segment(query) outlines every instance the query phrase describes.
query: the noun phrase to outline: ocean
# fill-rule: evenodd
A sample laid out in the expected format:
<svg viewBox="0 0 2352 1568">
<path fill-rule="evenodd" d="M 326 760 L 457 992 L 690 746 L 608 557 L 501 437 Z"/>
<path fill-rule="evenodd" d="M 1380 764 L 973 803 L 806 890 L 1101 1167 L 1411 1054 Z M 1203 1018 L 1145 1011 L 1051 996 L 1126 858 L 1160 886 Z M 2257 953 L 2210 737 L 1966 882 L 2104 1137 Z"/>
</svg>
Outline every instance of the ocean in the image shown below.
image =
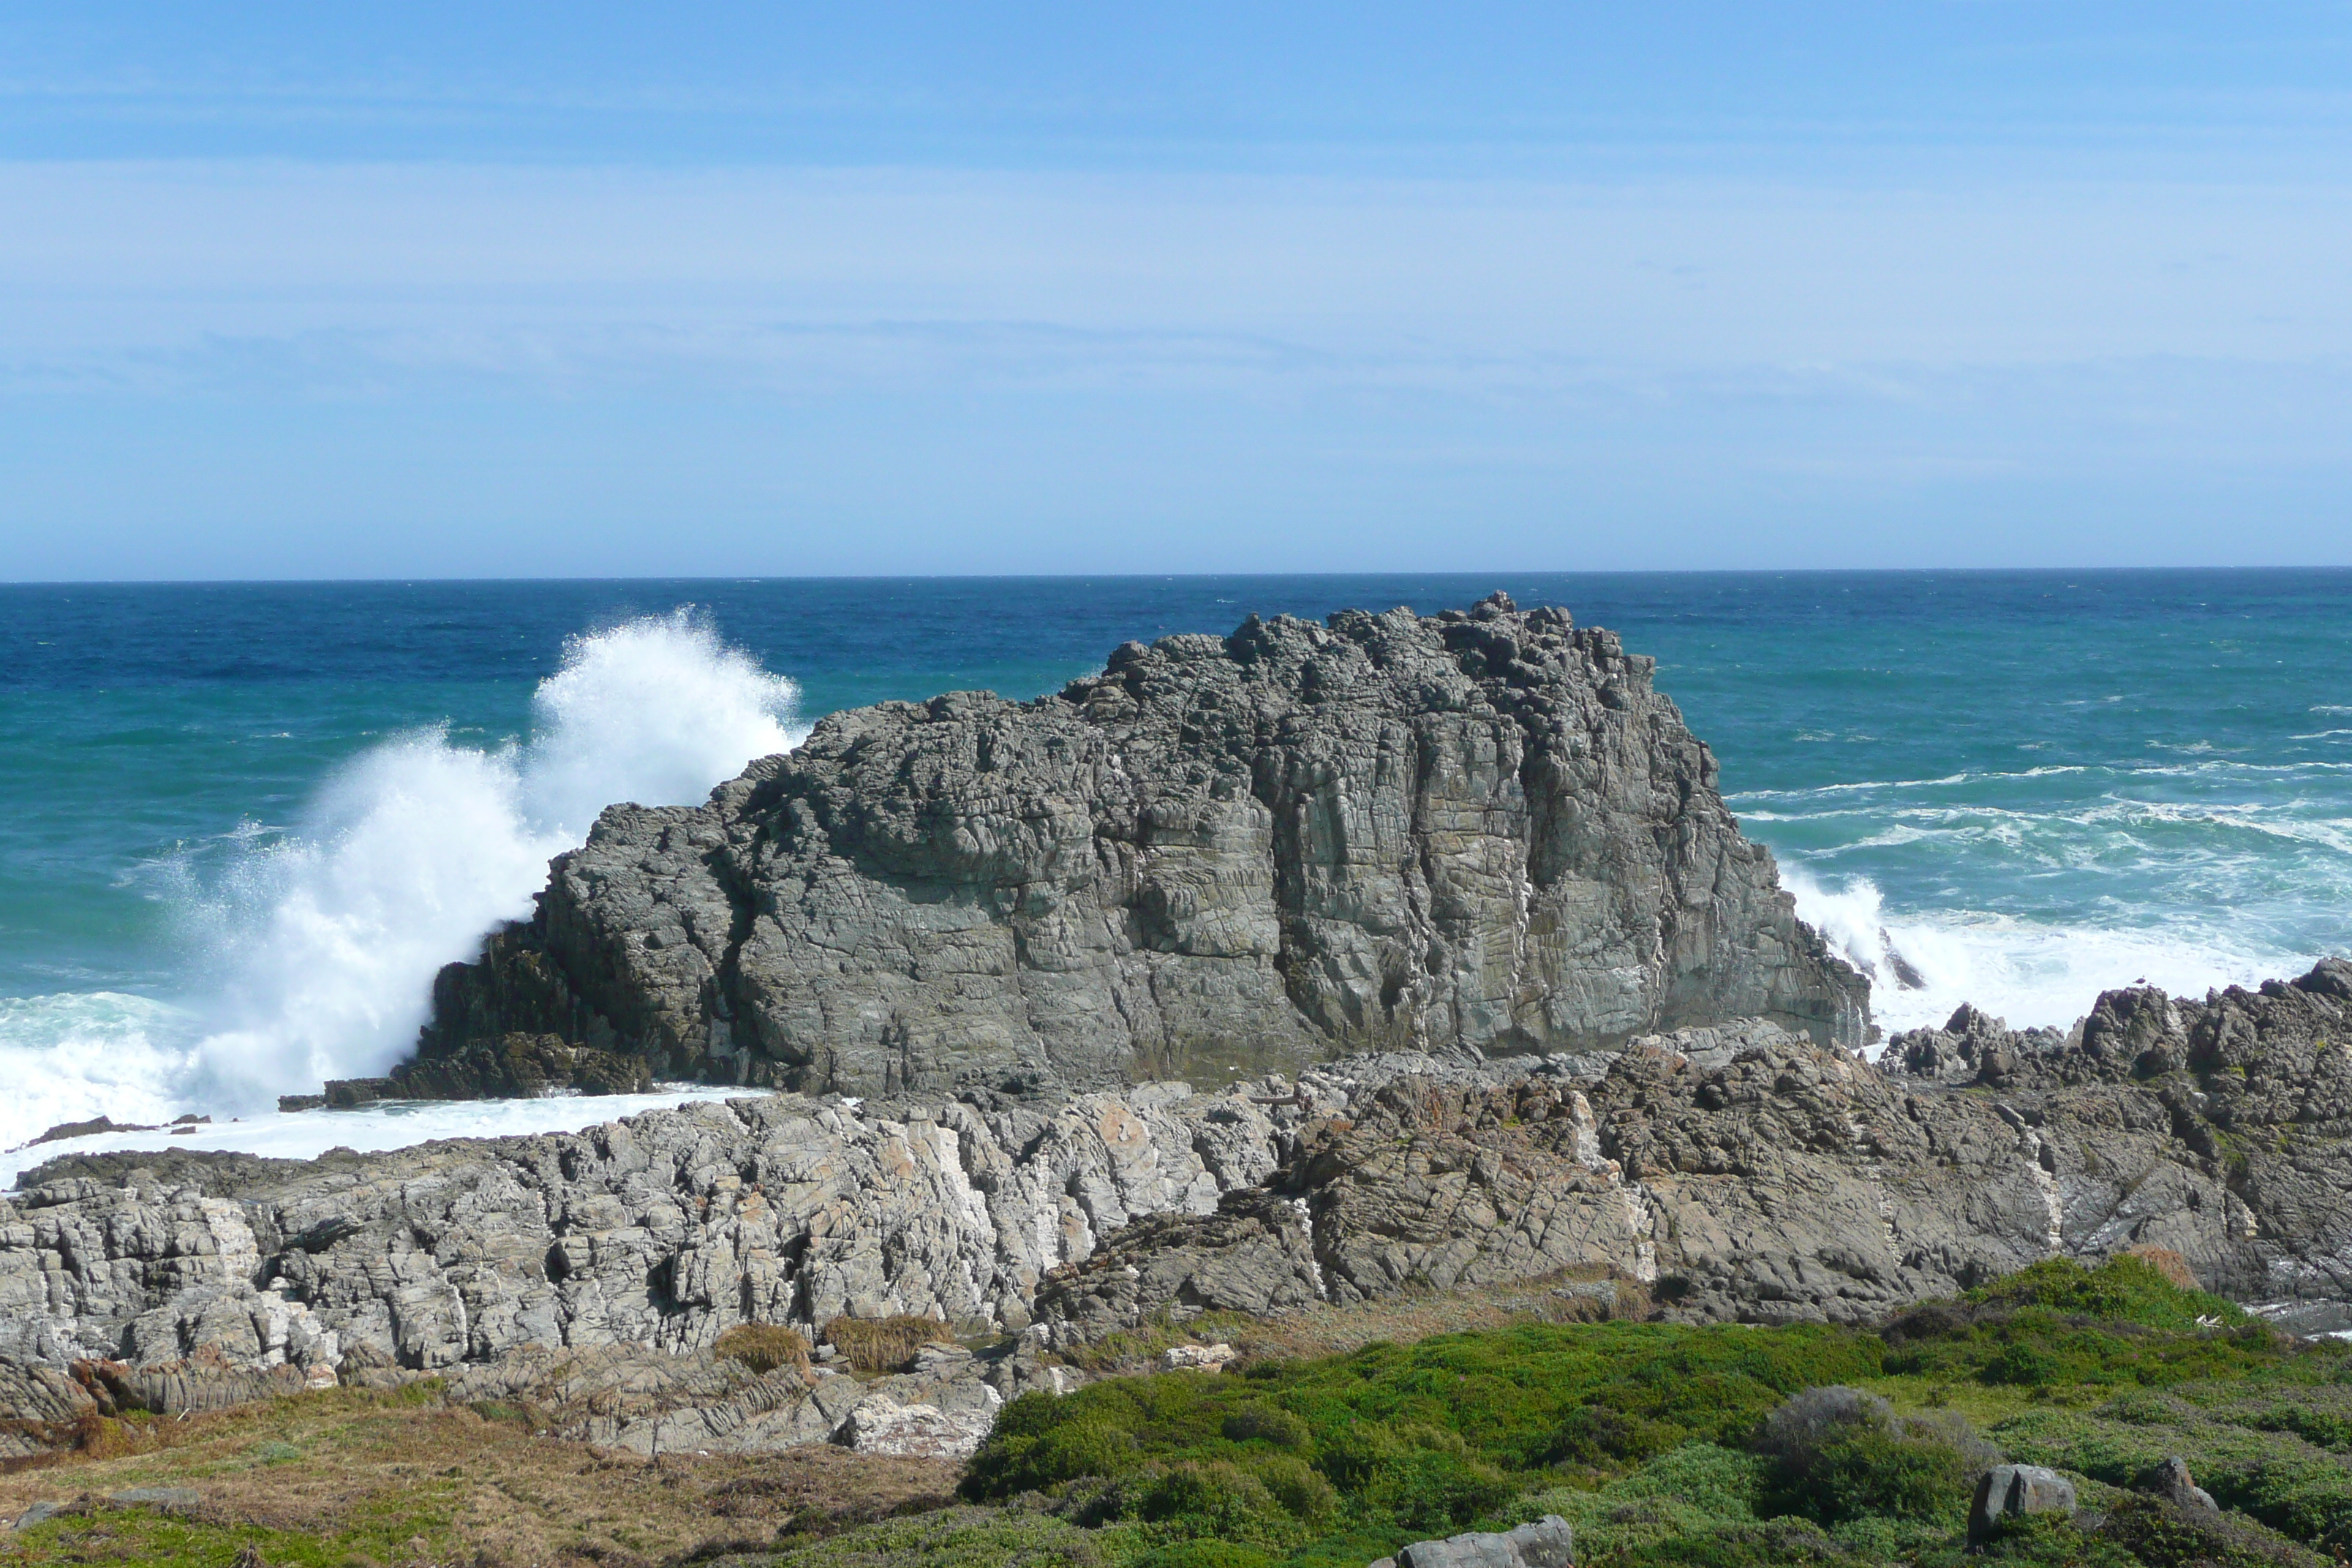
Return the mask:
<svg viewBox="0 0 2352 1568">
<path fill-rule="evenodd" d="M 68 1119 L 216 1117 L 193 1142 L 313 1152 L 331 1133 L 271 1111 L 275 1095 L 389 1067 L 414 1038 L 433 973 L 529 905 L 550 856 L 577 840 L 609 800 L 688 801 L 840 707 L 978 687 L 1025 699 L 1094 669 L 1121 640 L 1233 628 L 1245 615 L 1464 605 L 1496 588 L 1621 632 L 1720 758 L 1724 792 L 1748 834 L 1773 847 L 1803 913 L 1877 978 L 1874 1010 L 1888 1031 L 1940 1020 L 1965 999 L 2021 1025 L 2068 1024 L 2105 987 L 2147 981 L 2181 993 L 2300 973 L 2323 953 L 2352 951 L 2352 571 L 1589 574 L 0 586 L 0 1147 Z M 579 1123 L 616 1109 L 579 1101 L 534 1107 L 409 1109 L 331 1122 L 337 1142 Z"/>
</svg>

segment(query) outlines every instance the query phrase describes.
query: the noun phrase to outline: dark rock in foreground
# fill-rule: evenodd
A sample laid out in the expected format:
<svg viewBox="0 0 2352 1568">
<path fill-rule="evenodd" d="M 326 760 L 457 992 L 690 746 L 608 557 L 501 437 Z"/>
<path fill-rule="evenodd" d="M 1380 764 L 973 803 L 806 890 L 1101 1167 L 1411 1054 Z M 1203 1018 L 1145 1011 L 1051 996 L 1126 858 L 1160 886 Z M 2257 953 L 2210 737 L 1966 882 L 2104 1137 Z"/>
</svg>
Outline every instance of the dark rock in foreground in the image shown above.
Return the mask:
<svg viewBox="0 0 2352 1568">
<path fill-rule="evenodd" d="M 495 1042 L 521 1034 L 649 1060 L 655 1076 L 861 1093 L 1096 1089 L 1167 1077 L 1213 1084 L 1366 1048 L 1533 1053 L 1607 1046 L 1643 1033 L 1755 1016 L 1851 1048 L 1865 1033 L 1867 984 L 1796 919 L 1768 851 L 1746 839 L 1718 797 L 1716 761 L 1650 682 L 1654 663 L 1553 609 L 1519 614 L 1499 595 L 1472 611 L 1248 621 L 1230 637 L 1179 636 L 1117 649 L 1105 673 L 1026 704 L 969 692 L 831 715 L 793 754 L 761 760 L 698 808 L 609 808 L 583 848 L 557 859 L 535 920 L 494 937 L 480 962 L 444 971 L 413 1072 L 449 1094 L 483 1074 L 434 1064 L 499 1056 Z"/>
<path fill-rule="evenodd" d="M 280 1097 L 281 1110 L 298 1110 L 326 1107 L 351 1109 L 386 1100 L 462 1100 L 540 1097 L 567 1092 L 603 1096 L 646 1092 L 655 1086 L 645 1058 L 568 1045 L 559 1035 L 514 1032 L 497 1038 L 477 1037 L 442 1054 L 408 1060 L 383 1078 L 328 1081 L 320 1097 Z"/>
</svg>

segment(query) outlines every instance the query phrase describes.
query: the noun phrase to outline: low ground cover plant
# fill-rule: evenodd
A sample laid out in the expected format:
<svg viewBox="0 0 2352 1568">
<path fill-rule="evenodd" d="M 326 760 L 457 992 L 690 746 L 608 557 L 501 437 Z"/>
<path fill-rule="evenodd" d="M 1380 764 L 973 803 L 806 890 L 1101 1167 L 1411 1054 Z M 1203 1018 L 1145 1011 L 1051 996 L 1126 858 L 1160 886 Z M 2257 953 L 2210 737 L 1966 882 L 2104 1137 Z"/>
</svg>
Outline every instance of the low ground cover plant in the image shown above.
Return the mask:
<svg viewBox="0 0 2352 1568">
<path fill-rule="evenodd" d="M 1360 1564 L 1412 1540 L 1559 1511 L 1579 1526 L 1580 1562 L 1633 1563 L 1913 1563 L 1961 1550 L 1975 1479 L 2002 1458 L 2068 1468 L 2089 1496 L 2123 1499 L 2148 1467 L 2179 1453 L 2230 1510 L 2239 1553 L 2352 1546 L 2352 1388 L 2343 1351 L 2289 1342 L 2225 1301 L 2170 1279 L 2161 1262 L 2126 1256 L 2092 1269 L 2061 1259 L 1906 1314 L 1878 1332 L 1819 1325 L 1528 1324 L 1301 1362 L 1261 1362 L 1234 1375 L 1179 1373 L 1108 1380 L 1059 1398 L 1033 1394 L 1009 1405 L 961 1484 L 969 1501 L 1043 1510 L 1097 1531 L 1103 1562 Z M 2041 1526 L 1986 1550 L 2041 1561 L 2123 1564 L 2180 1556 L 2186 1536 L 2146 1525 L 2096 1535 Z"/>
<path fill-rule="evenodd" d="M 1359 1568 L 1413 1540 L 1559 1514 L 1572 1523 L 1583 1568 L 2326 1568 L 2352 1551 L 2352 1351 L 2282 1336 L 2145 1259 L 2124 1258 L 2091 1269 L 2053 1262 L 1901 1315 L 1879 1329 L 1528 1321 L 1242 1367 L 1106 1378 L 1068 1394 L 1015 1399 L 959 1481 L 946 1462 L 900 1460 L 899 1492 L 880 1499 L 868 1461 L 831 1448 L 771 1459 L 693 1458 L 634 1466 L 536 1441 L 527 1413 L 437 1404 L 429 1389 L 308 1395 L 170 1431 L 185 1447 L 103 1462 L 125 1484 L 260 1488 L 287 1523 L 109 1510 L 58 1518 L 5 1538 L 6 1560 L 38 1564 L 133 1560 L 226 1568 L 247 1547 L 270 1564 L 590 1562 L 772 1568 Z M 1998 1459 L 2054 1466 L 2076 1479 L 2084 1521 L 2028 1520 L 1972 1545 L 1964 1521 L 1976 1478 Z M 895 1365 L 947 1331 L 926 1319 L 828 1329 L 847 1361 Z M 2181 1457 L 2223 1511 L 2189 1514 L 2140 1489 L 2157 1465 Z M 740 1333 L 719 1348 L 752 1364 L 792 1365 L 793 1342 Z"/>
</svg>

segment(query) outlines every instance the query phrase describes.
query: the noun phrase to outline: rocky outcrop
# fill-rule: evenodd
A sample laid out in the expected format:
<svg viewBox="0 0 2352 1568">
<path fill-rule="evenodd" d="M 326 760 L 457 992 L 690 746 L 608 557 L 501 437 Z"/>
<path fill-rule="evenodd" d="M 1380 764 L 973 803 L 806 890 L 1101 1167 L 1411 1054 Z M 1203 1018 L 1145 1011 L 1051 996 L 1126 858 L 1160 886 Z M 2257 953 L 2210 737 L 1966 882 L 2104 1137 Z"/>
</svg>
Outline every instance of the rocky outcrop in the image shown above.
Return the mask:
<svg viewBox="0 0 2352 1568">
<path fill-rule="evenodd" d="M 1573 1531 L 1566 1520 L 1558 1515 L 1549 1515 L 1504 1532 L 1468 1532 L 1439 1540 L 1425 1540 L 1402 1548 L 1393 1557 L 1377 1560 L 1370 1568 L 1573 1568 Z"/>
<path fill-rule="evenodd" d="M 1988 1543 L 2006 1522 L 2032 1514 L 2056 1513 L 2072 1518 L 2078 1510 L 2074 1485 L 2053 1469 L 2038 1466 L 2004 1464 L 1993 1466 L 1979 1479 L 1968 1521 L 1969 1541 L 1978 1544 Z"/>
<path fill-rule="evenodd" d="M 353 1108 L 384 1100 L 459 1100 L 537 1097 L 571 1092 L 603 1096 L 645 1092 L 655 1086 L 644 1057 L 569 1045 L 558 1035 L 511 1032 L 499 1037 L 475 1037 L 443 1053 L 403 1062 L 387 1077 L 328 1081 L 320 1097 L 279 1097 L 282 1111 L 327 1107 Z"/>
<path fill-rule="evenodd" d="M 2208 1286 L 2242 1300 L 2279 1303 L 2286 1321 L 2307 1330 L 2352 1328 L 2352 962 L 2328 958 L 2298 980 L 2210 992 L 2203 999 L 2170 998 L 2153 986 L 2108 991 L 2072 1032 L 2013 1031 L 1965 1007 L 1941 1030 L 1915 1030 L 1892 1039 L 1882 1061 L 1900 1083 L 1932 1081 L 1957 1089 L 1945 1103 L 1980 1100 L 1997 1107 L 2045 1174 L 2053 1250 L 2105 1252 L 2131 1240 L 2179 1250 Z"/>
<path fill-rule="evenodd" d="M 1768 851 L 1746 839 L 1717 795 L 1716 761 L 1650 682 L 1654 663 L 1551 608 L 1520 614 L 1499 595 L 1471 611 L 1247 621 L 1232 637 L 1179 636 L 1116 649 L 1104 673 L 1026 704 L 969 692 L 832 714 L 794 753 L 759 761 L 698 808 L 610 808 L 583 848 L 557 859 L 536 916 L 439 976 L 421 1061 L 486 1055 L 480 1042 L 530 1035 L 648 1059 L 657 1076 L 862 1093 L 1097 1089 L 1168 1077 L 1210 1085 L 1367 1047 L 1516 1054 L 1607 1047 L 1639 1034 L 1754 1016 L 1850 1048 L 1866 1031 L 1866 983 L 1796 919 Z"/>
<path fill-rule="evenodd" d="M 1397 1053 L 1358 1056 L 1209 1094 L 1165 1082 L 1044 1105 L 988 1092 L 863 1104 L 782 1094 L 656 1111 L 579 1134 L 463 1142 L 301 1163 L 184 1152 L 60 1158 L 0 1206 L 0 1396 L 16 1401 L 17 1443 L 47 1442 L 82 1418 L 76 1394 L 199 1407 L 235 1373 L 267 1391 L 318 1376 L 567 1379 L 584 1358 L 622 1387 L 601 1440 L 772 1443 L 818 1436 L 916 1453 L 963 1440 L 995 1398 L 1066 1373 L 1033 1355 L 1156 1315 L 1349 1303 L 1413 1289 L 1494 1287 L 1563 1272 L 1601 1286 L 1621 1279 L 1676 1319 L 1868 1322 L 2053 1255 L 2096 1258 L 2134 1247 L 2177 1252 L 2204 1282 L 2309 1327 L 2340 1327 L 2352 1267 L 2352 966 L 2331 960 L 2300 980 L 2181 1000 L 2142 989 L 2107 993 L 2074 1036 L 2019 1035 L 1978 1016 L 1897 1039 L 1877 1065 L 1763 1021 L 1632 1038 L 1607 1051 L 1493 1060 Z M 920 1313 L 1023 1349 L 1002 1373 L 943 1345 L 855 1424 L 845 1385 L 830 1393 L 717 1365 L 718 1336 L 741 1321 L 799 1323 Z"/>
<path fill-rule="evenodd" d="M 1959 1290 L 2053 1255 L 2095 1258 L 2137 1247 L 2178 1252 L 2206 1283 L 2311 1331 L 2352 1322 L 2352 966 L 2331 959 L 2300 980 L 2180 1001 L 2144 989 L 2106 993 L 2076 1036 L 2012 1032 L 1968 1008 L 1946 1029 L 1899 1037 L 1874 1066 L 1764 1026 L 1637 1041 L 1596 1073 L 1597 1057 L 1348 1076 L 1346 1063 L 1302 1076 L 1298 1098 L 1315 1106 L 1268 1191 L 1228 1194 L 1218 1216 L 1163 1216 L 1108 1238 L 1090 1260 L 1047 1281 L 1040 1316 L 1085 1334 L 1115 1319 L 1307 1295 L 1341 1303 L 1412 1288 L 1472 1288 L 1565 1269 L 1603 1270 L 1642 1282 L 1669 1315 L 1693 1320 L 1873 1321 L 1910 1302 Z"/>
<path fill-rule="evenodd" d="M 1265 1182 L 1279 1161 L 1276 1126 L 1246 1093 L 1205 1096 L 1163 1083 L 1046 1109 L 937 1101 L 865 1109 L 787 1096 L 696 1104 L 568 1135 L 441 1143 L 364 1157 L 340 1152 L 309 1163 L 184 1153 L 68 1158 L 0 1205 L 0 1352 L 60 1364 L 91 1355 L 150 1365 L 215 1346 L 240 1364 L 340 1364 L 359 1353 L 383 1364 L 431 1372 L 531 1346 L 575 1349 L 627 1343 L 679 1352 L 706 1349 L 740 1321 L 821 1324 L 839 1315 L 925 1314 L 958 1325 L 1022 1328 L 1037 1282 L 1052 1268 L 1091 1253 L 1096 1237 L 1149 1213 L 1213 1210 L 1221 1191 Z"/>
</svg>

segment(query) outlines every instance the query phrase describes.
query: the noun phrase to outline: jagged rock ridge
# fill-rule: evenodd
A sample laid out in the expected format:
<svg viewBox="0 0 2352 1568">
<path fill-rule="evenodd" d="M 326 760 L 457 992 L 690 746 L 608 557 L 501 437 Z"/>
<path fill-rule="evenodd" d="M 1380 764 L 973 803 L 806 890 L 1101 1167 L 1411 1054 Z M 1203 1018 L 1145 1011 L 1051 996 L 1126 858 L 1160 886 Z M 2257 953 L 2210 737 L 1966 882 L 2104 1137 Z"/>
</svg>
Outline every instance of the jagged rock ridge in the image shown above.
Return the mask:
<svg viewBox="0 0 2352 1568">
<path fill-rule="evenodd" d="M 440 976 L 411 1092 L 483 1074 L 428 1071 L 435 1059 L 504 1060 L 519 1034 L 650 1058 L 658 1076 L 873 1094 L 991 1086 L 1074 1091 L 1170 1077 L 1204 1084 L 1371 1048 L 1528 1053 L 1600 1047 L 1645 1032 L 1757 1016 L 1850 1048 L 1865 1032 L 1867 984 L 1797 919 L 1768 851 L 1746 839 L 1718 796 L 1716 761 L 1650 682 L 1654 663 L 1553 608 L 1520 614 L 1499 594 L 1471 611 L 1248 620 L 1232 637 L 1177 636 L 1114 651 L 1105 673 L 1026 704 L 968 692 L 830 715 L 795 753 L 761 760 L 696 808 L 611 807 L 582 849 L 558 858 L 536 915 Z"/>
<path fill-rule="evenodd" d="M 2053 1255 L 2095 1258 L 2150 1245 L 2181 1254 L 2208 1284 L 2245 1300 L 2290 1304 L 2300 1327 L 2343 1328 L 2352 1281 L 2352 965 L 2331 959 L 2297 981 L 2184 1000 L 2145 989 L 2105 994 L 2075 1037 L 2013 1033 L 1979 1014 L 1897 1038 L 1875 1066 L 1763 1021 L 1637 1038 L 1608 1052 L 1489 1060 L 1364 1055 L 1211 1094 L 1168 1083 L 1076 1097 L 1050 1109 L 989 1091 L 858 1106 L 786 1094 L 657 1111 L 575 1135 L 470 1141 L 300 1163 L 194 1153 L 61 1157 L 0 1202 L 0 1422 L 36 1447 L 102 1387 L 171 1405 L 253 1397 L 315 1379 L 439 1373 L 562 1384 L 582 1367 L 676 1387 L 641 1419 L 751 1445 L 971 1421 L 1049 1370 L 1020 1358 L 997 1363 L 988 1395 L 943 1372 L 854 1422 L 848 1390 L 743 1380 L 709 1359 L 731 1325 L 918 1312 L 1047 1342 L 1210 1306 L 1260 1311 L 1581 1273 L 1639 1286 L 1670 1316 L 1697 1320 L 1868 1321 Z M 688 1358 L 683 1371 L 646 1373 L 642 1352 Z"/>
</svg>

